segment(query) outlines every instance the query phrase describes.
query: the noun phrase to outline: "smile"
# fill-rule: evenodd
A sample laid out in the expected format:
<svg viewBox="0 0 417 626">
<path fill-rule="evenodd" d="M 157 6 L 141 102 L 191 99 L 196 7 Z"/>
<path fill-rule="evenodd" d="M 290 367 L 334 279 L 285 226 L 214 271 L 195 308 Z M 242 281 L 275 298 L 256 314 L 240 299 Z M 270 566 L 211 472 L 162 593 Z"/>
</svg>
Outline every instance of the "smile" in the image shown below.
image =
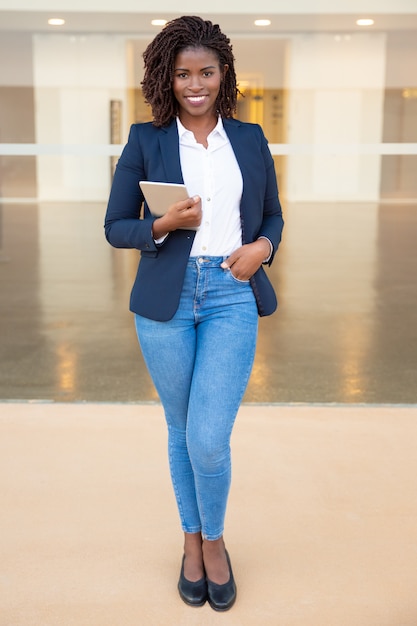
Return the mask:
<svg viewBox="0 0 417 626">
<path fill-rule="evenodd" d="M 189 102 L 197 104 L 203 102 L 206 98 L 208 96 L 202 95 L 204 96 L 187 96 L 186 98 Z"/>
</svg>

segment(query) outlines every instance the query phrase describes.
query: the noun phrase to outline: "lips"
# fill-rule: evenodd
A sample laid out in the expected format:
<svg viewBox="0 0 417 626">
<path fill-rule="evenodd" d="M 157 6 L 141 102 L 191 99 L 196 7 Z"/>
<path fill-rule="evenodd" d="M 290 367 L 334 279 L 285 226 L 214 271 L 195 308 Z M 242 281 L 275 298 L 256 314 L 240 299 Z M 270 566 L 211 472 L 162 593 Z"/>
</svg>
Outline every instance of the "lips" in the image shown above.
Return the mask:
<svg viewBox="0 0 417 626">
<path fill-rule="evenodd" d="M 198 104 L 202 103 L 206 100 L 207 96 L 205 95 L 201 95 L 199 96 L 186 96 L 186 100 L 192 104 Z"/>
</svg>

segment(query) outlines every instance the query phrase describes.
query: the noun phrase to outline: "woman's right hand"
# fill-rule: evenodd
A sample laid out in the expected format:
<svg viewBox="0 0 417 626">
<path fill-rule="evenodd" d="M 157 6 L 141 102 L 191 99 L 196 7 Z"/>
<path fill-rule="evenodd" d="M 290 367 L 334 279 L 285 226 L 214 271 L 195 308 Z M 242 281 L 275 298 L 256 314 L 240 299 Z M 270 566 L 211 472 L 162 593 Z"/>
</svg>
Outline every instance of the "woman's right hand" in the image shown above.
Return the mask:
<svg viewBox="0 0 417 626">
<path fill-rule="evenodd" d="M 153 223 L 152 231 L 154 240 L 165 236 L 170 232 L 179 229 L 195 229 L 200 225 L 202 218 L 201 198 L 197 195 L 192 197 L 175 203 L 169 207 L 167 212 L 161 217 L 156 219 Z"/>
</svg>

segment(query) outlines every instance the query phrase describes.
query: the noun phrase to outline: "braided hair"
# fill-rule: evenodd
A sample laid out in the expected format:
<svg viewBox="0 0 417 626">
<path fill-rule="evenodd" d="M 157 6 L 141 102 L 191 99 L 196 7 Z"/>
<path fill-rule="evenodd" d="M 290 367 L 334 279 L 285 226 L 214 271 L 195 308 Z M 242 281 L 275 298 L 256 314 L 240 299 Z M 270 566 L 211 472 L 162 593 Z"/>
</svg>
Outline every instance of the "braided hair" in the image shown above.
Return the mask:
<svg viewBox="0 0 417 626">
<path fill-rule="evenodd" d="M 226 63 L 229 71 L 224 73 L 216 103 L 216 110 L 223 118 L 230 118 L 235 113 L 238 93 L 232 48 L 229 38 L 221 32 L 219 25 L 195 16 L 185 16 L 170 20 L 147 47 L 143 55 L 145 71 L 143 80 L 141 84 L 145 101 L 152 107 L 153 121 L 154 125 L 159 127 L 166 126 L 177 116 L 178 105 L 172 89 L 174 65 L 177 54 L 185 48 L 195 48 L 202 47 L 214 52 L 218 59 L 221 70 Z"/>
</svg>

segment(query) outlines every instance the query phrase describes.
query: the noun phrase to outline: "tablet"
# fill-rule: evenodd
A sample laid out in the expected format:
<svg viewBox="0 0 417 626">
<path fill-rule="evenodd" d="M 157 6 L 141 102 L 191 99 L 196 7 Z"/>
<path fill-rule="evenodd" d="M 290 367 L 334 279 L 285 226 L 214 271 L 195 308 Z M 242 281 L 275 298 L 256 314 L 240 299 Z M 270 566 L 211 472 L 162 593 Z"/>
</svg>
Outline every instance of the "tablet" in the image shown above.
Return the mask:
<svg viewBox="0 0 417 626">
<path fill-rule="evenodd" d="M 140 181 L 139 184 L 149 208 L 152 214 L 157 217 L 163 216 L 171 205 L 178 201 L 185 200 L 190 197 L 184 184 L 144 181 Z"/>
</svg>

